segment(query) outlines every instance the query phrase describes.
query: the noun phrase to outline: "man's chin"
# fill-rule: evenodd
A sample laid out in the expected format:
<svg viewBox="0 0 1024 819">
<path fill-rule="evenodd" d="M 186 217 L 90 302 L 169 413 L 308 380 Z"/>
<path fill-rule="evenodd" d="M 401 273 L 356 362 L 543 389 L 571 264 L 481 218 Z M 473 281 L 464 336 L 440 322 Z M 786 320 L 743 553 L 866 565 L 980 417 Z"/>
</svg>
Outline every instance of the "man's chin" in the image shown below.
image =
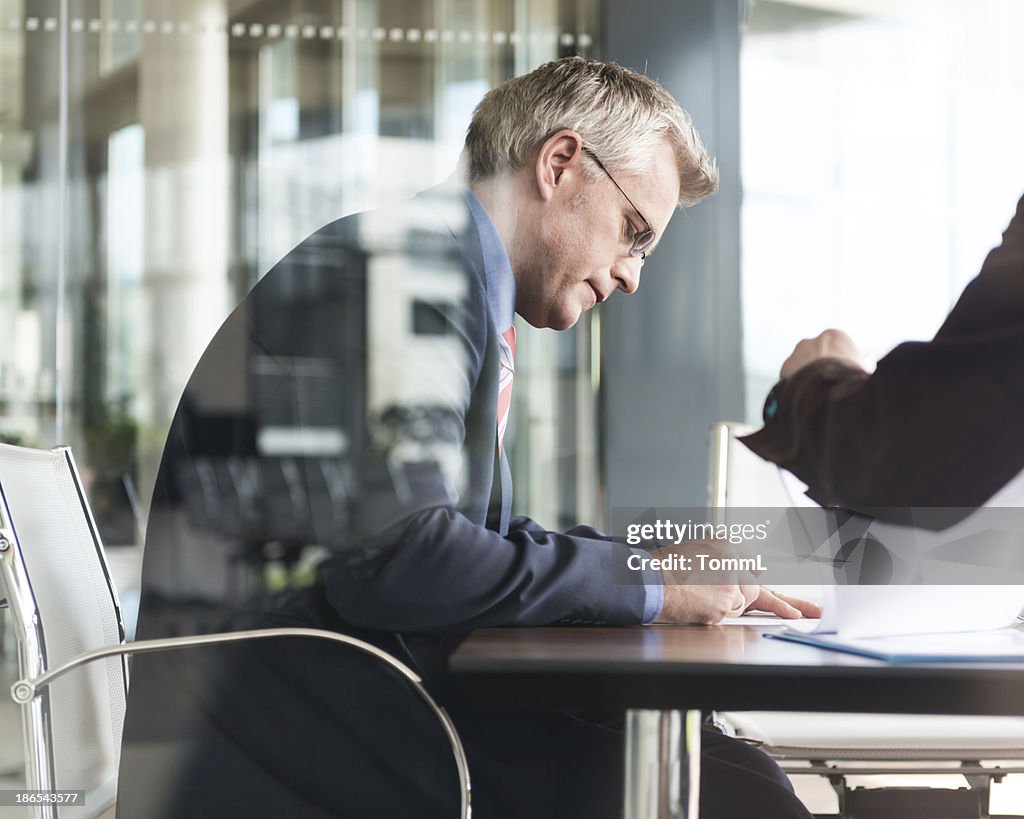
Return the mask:
<svg viewBox="0 0 1024 819">
<path fill-rule="evenodd" d="M 574 309 L 570 307 L 562 311 L 548 313 L 542 316 L 537 316 L 521 313 L 518 314 L 532 326 L 539 329 L 552 329 L 558 331 L 569 329 L 576 324 L 583 312 L 583 308 Z"/>
<path fill-rule="evenodd" d="M 566 305 L 563 310 L 550 316 L 547 325 L 550 329 L 558 331 L 566 330 L 574 326 L 587 308 L 582 306 L 572 305 Z"/>
<path fill-rule="evenodd" d="M 566 330 L 574 326 L 582 313 L 582 311 L 572 315 L 566 315 L 553 317 L 547 324 L 548 328 L 558 331 Z"/>
</svg>

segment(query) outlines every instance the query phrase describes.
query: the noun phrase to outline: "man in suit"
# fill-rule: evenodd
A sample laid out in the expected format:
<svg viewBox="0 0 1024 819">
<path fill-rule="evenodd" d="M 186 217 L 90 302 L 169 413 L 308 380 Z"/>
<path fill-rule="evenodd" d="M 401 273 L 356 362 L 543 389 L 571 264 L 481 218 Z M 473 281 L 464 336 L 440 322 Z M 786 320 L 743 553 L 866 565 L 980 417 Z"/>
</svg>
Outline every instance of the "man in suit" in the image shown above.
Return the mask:
<svg viewBox="0 0 1024 819">
<path fill-rule="evenodd" d="M 324 627 L 361 637 L 413 666 L 452 715 L 468 752 L 477 817 L 613 817 L 620 813 L 624 749 L 616 715 L 479 712 L 469 705 L 446 672 L 446 657 L 469 630 L 483 626 L 711 622 L 753 607 L 795 618 L 815 608 L 760 588 L 753 579 L 715 586 L 666 584 L 656 571 L 628 584 L 616 577 L 634 550 L 586 526 L 559 533 L 511 513 L 511 481 L 503 439 L 514 375 L 513 312 L 535 327 L 564 329 L 617 291 L 635 292 L 646 253 L 654 251 L 677 205 L 694 204 L 715 190 L 718 174 L 686 114 L 656 82 L 612 64 L 568 57 L 491 90 L 473 115 L 458 179 L 397 207 L 340 220 L 311 235 L 268 273 L 222 326 L 191 377 L 171 428 L 154 495 L 147 537 L 139 637 L 268 624 Z M 119 801 L 126 815 L 411 816 L 452 816 L 456 793 L 450 755 L 437 725 L 391 672 L 332 646 L 264 641 L 189 656 L 141 657 L 134 670 Z M 708 735 L 703 760 L 702 805 L 706 819 L 759 813 L 777 818 L 808 816 L 777 766 L 757 751 L 720 735 Z M 309 542 L 328 549 L 311 586 L 270 600 L 260 593 L 267 549 L 287 556 Z M 146 754 L 155 744 L 163 749 L 156 764 Z"/>
<path fill-rule="evenodd" d="M 809 486 L 808 494 L 823 505 L 841 505 L 885 515 L 907 507 L 977 507 L 987 502 L 1024 468 L 1024 354 L 1024 197 L 997 247 L 989 253 L 978 276 L 969 284 L 932 340 L 902 343 L 886 355 L 871 374 L 862 366 L 857 348 L 847 334 L 834 329 L 799 343 L 781 368 L 781 379 L 768 396 L 764 410 L 765 426 L 744 441 L 753 451 L 793 472 Z"/>
</svg>

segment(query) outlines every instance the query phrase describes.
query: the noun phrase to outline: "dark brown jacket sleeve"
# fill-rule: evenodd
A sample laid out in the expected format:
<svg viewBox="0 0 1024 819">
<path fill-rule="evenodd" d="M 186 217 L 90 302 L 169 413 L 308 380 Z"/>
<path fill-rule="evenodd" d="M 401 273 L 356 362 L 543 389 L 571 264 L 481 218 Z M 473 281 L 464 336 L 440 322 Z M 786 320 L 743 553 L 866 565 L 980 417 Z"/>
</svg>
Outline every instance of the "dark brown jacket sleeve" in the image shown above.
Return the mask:
<svg viewBox="0 0 1024 819">
<path fill-rule="evenodd" d="M 1024 468 L 1024 197 L 999 246 L 989 253 L 978 276 L 970 283 L 932 341 L 902 343 L 883 358 L 872 375 L 833 359 L 821 359 L 777 384 L 770 395 L 764 428 L 743 439 L 754 452 L 790 470 L 809 486 L 808 494 L 821 504 L 856 508 L 914 506 L 980 506 Z"/>
</svg>

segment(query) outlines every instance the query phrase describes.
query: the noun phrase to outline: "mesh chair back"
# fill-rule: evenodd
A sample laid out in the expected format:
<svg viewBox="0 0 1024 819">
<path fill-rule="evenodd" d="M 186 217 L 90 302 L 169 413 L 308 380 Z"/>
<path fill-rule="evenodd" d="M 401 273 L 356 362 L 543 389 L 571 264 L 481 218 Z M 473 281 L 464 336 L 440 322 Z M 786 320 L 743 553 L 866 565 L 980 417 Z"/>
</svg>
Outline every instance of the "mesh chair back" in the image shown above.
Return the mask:
<svg viewBox="0 0 1024 819">
<path fill-rule="evenodd" d="M 99 535 L 69 448 L 41 451 L 0 444 L 0 489 L 4 529 L 11 544 L 4 567 L 4 579 L 8 589 L 24 675 L 34 676 L 87 651 L 123 641 L 123 630 L 115 591 L 108 572 Z M 83 667 L 54 682 L 24 711 L 28 788 L 85 790 L 85 807 L 68 807 L 64 812 L 79 817 L 98 814 L 114 801 L 127 687 L 127 670 L 123 658 L 117 657 Z"/>
</svg>

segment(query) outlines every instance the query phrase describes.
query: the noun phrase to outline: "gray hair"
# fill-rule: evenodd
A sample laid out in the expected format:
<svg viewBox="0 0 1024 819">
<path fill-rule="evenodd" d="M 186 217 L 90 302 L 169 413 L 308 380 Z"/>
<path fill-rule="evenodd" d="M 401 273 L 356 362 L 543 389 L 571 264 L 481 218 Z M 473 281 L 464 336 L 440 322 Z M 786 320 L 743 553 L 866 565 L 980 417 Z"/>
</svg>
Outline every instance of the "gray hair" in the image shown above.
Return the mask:
<svg viewBox="0 0 1024 819">
<path fill-rule="evenodd" d="M 518 170 L 529 162 L 546 139 L 563 128 L 577 131 L 610 171 L 628 174 L 646 172 L 648 159 L 663 139 L 671 145 L 679 169 L 680 205 L 692 205 L 717 191 L 718 171 L 687 114 L 658 82 L 614 63 L 591 60 L 576 56 L 549 62 L 488 92 L 476 107 L 467 135 L 461 161 L 468 183 L 486 180 L 505 172 Z M 587 165 L 587 173 L 596 176 L 601 172 Z"/>
</svg>

